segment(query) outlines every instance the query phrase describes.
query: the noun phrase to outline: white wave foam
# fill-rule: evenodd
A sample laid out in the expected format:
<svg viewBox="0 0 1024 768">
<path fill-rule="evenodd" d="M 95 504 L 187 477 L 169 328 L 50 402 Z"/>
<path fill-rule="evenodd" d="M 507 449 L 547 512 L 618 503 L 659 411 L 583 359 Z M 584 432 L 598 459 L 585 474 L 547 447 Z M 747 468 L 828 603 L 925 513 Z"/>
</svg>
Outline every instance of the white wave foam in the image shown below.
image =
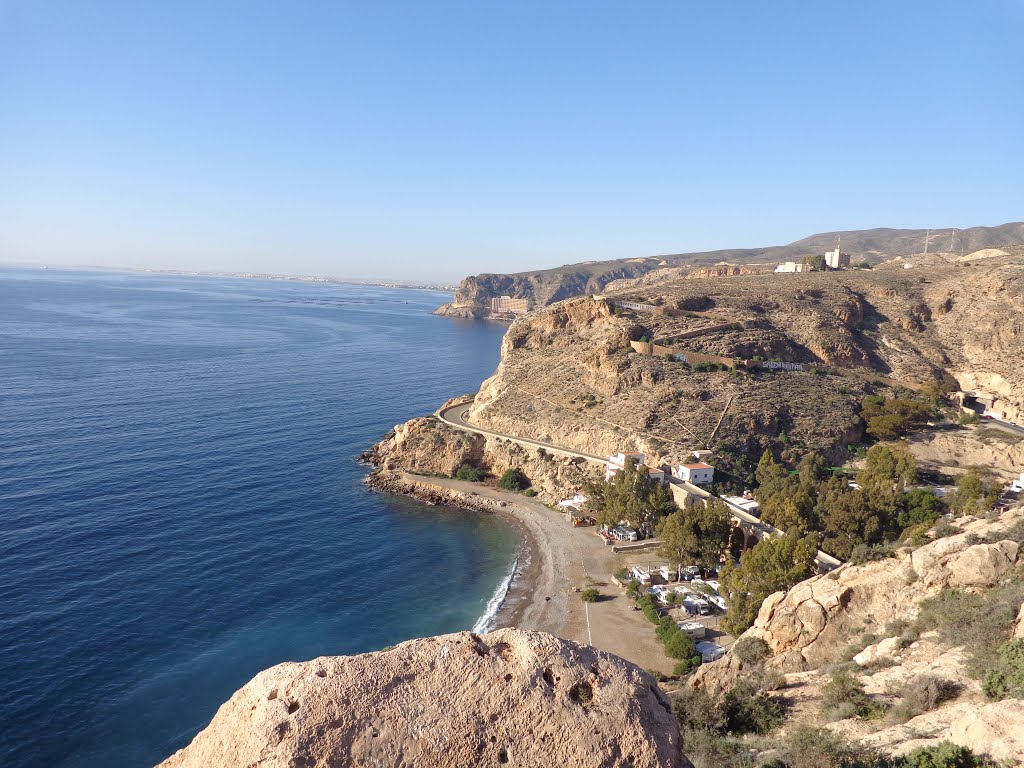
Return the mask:
<svg viewBox="0 0 1024 768">
<path fill-rule="evenodd" d="M 492 624 L 506 597 L 516 574 L 519 562 L 518 556 L 507 575 L 499 584 L 494 594 L 488 602 L 483 615 L 477 620 L 472 629 L 474 633 L 484 633 L 493 628 Z"/>
</svg>

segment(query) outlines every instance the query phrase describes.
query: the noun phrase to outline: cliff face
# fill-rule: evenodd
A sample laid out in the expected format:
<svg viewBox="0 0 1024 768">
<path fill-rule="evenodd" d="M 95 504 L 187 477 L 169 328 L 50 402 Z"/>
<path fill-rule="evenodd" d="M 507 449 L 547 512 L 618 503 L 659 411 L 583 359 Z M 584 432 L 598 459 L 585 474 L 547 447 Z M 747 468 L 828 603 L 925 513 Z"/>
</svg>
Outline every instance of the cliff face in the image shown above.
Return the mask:
<svg viewBox="0 0 1024 768">
<path fill-rule="evenodd" d="M 527 298 L 535 308 L 573 297 L 601 292 L 608 283 L 620 279 L 637 277 L 664 264 L 660 259 L 634 259 L 609 262 L 597 262 L 534 272 L 507 274 L 482 274 L 465 278 L 458 287 L 453 302 L 440 308 L 436 314 L 458 317 L 482 316 L 490 310 L 490 299 L 505 295 L 515 298 Z"/>
<path fill-rule="evenodd" d="M 515 322 L 505 336 L 498 371 L 483 384 L 470 413 L 472 422 L 505 434 L 528 436 L 597 455 L 634 448 L 667 460 L 681 460 L 689 450 L 724 443 L 759 456 L 761 441 L 780 438 L 827 452 L 857 434 L 854 419 L 864 388 L 864 381 L 800 372 L 747 376 L 718 371 L 696 371 L 673 361 L 634 353 L 629 339 L 672 332 L 666 323 L 680 322 L 706 326 L 730 318 L 720 313 L 691 319 L 613 314 L 608 301 L 581 299 L 565 302 Z M 773 328 L 735 331 L 727 321 L 728 328 L 715 336 L 692 341 L 714 354 L 797 354 L 812 359 L 803 346 Z M 821 322 L 839 325 L 838 318 L 821 312 Z M 843 354 L 843 347 L 835 343 L 833 355 Z M 803 306 L 792 311 L 805 313 Z"/>
<path fill-rule="evenodd" d="M 947 739 L 1000 761 L 1024 756 L 1024 700 L 993 701 L 985 697 L 971 663 L 971 649 L 986 640 L 964 631 L 951 643 L 935 630 L 909 637 L 900 633 L 918 616 L 923 600 L 954 590 L 979 594 L 1020 581 L 1024 557 L 1020 528 L 1024 518 L 1024 506 L 990 519 L 960 520 L 961 532 L 919 547 L 900 549 L 893 558 L 861 565 L 846 564 L 832 572 L 806 580 L 784 593 L 775 593 L 764 602 L 755 623 L 741 638 L 761 638 L 770 652 L 764 661 L 747 665 L 732 653 L 714 664 L 699 668 L 689 685 L 720 695 L 749 673 L 762 667 L 785 674 L 785 685 L 778 691 L 789 703 L 786 728 L 805 722 L 820 724 L 822 694 L 835 664 L 853 666 L 867 693 L 883 704 L 900 705 L 903 686 L 925 678 L 940 679 L 952 694 L 929 710 L 910 712 L 910 720 L 841 718 L 827 727 L 868 745 L 897 755 Z M 1024 607 L 1015 605 L 998 609 L 1019 611 L 1017 621 L 1003 641 L 1024 636 Z"/>
<path fill-rule="evenodd" d="M 539 768 L 554 765 L 611 768 L 618 766 L 681 768 L 690 764 L 681 751 L 679 732 L 665 696 L 648 673 L 614 656 L 541 633 L 507 629 L 480 636 L 466 632 L 405 642 L 390 650 L 348 657 L 325 657 L 302 663 L 285 663 L 264 671 L 235 693 L 191 744 L 161 764 L 162 768 L 224 768 L 322 766 L 416 766 L 422 768 L 510 765 Z"/>
<path fill-rule="evenodd" d="M 395 427 L 394 431 L 377 444 L 366 457 L 374 466 L 370 482 L 377 487 L 400 489 L 403 485 L 399 477 L 402 472 L 452 477 L 462 464 L 469 464 L 499 477 L 506 469 L 518 468 L 530 479 L 532 487 L 544 501 L 554 502 L 570 496 L 597 475 L 597 470 L 585 461 L 556 456 L 550 453 L 530 448 L 499 438 L 468 433 L 454 428 L 432 416 L 415 419 Z M 460 401 L 452 400 L 445 405 L 451 405 Z"/>
<path fill-rule="evenodd" d="M 896 257 L 907 257 L 924 252 L 927 230 L 880 229 L 820 233 L 783 246 L 685 253 L 645 258 L 631 258 L 600 262 L 585 262 L 552 269 L 506 274 L 482 274 L 465 278 L 457 290 L 454 302 L 443 307 L 438 313 L 462 317 L 467 310 L 485 311 L 490 305 L 490 299 L 502 295 L 530 299 L 533 307 L 541 307 L 570 298 L 642 284 L 648 274 L 653 281 L 682 276 L 693 267 L 705 268 L 705 273 L 690 276 L 721 276 L 754 271 L 743 265 L 777 263 L 788 260 L 799 260 L 808 255 L 820 255 L 833 247 L 840 236 L 843 251 L 849 253 L 855 262 L 867 260 L 873 263 Z M 952 245 L 953 251 L 966 253 L 1008 245 L 1024 243 L 1024 223 L 1011 223 L 993 227 L 976 227 L 960 230 L 933 230 L 929 239 L 929 249 L 933 251 Z"/>
<path fill-rule="evenodd" d="M 867 271 L 688 279 L 606 294 L 606 299 L 583 298 L 562 302 L 515 321 L 504 338 L 500 366 L 482 387 L 471 412 L 471 421 L 502 433 L 537 438 L 593 454 L 634 448 L 671 461 L 680 458 L 691 448 L 715 447 L 756 457 L 767 445 L 801 454 L 811 448 L 838 457 L 845 442 L 860 438 L 856 418 L 863 395 L 879 383 L 922 385 L 956 378 L 962 387 L 988 393 L 1011 419 L 1024 419 L 1024 299 L 1024 246 L 990 258 L 960 261 L 948 255 L 895 262 Z M 806 370 L 748 374 L 697 370 L 657 356 L 635 353 L 629 341 L 645 337 L 696 353 L 726 358 L 778 360 L 802 364 Z M 612 311 L 620 300 L 655 305 L 654 312 Z"/>
</svg>

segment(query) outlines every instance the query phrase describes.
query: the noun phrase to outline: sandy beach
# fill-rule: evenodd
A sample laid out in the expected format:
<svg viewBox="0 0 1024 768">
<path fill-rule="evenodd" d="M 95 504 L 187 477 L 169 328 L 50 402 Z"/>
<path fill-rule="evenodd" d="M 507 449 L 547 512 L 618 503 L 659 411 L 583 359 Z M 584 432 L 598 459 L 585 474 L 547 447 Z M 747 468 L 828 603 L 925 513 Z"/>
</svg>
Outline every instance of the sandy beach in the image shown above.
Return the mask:
<svg viewBox="0 0 1024 768">
<path fill-rule="evenodd" d="M 526 546 L 507 596 L 493 623 L 492 628 L 512 626 L 545 631 L 563 638 L 591 645 L 623 657 L 646 669 L 671 674 L 676 661 L 667 658 L 650 624 L 641 613 L 633 610 L 631 602 L 610 579 L 617 568 L 658 559 L 655 553 L 617 554 L 590 527 L 572 528 L 563 515 L 528 497 L 470 482 L 402 473 L 401 481 L 427 492 L 451 496 L 451 502 L 505 515 L 519 525 L 526 539 Z M 602 598 L 596 603 L 584 603 L 575 589 L 598 588 Z"/>
</svg>

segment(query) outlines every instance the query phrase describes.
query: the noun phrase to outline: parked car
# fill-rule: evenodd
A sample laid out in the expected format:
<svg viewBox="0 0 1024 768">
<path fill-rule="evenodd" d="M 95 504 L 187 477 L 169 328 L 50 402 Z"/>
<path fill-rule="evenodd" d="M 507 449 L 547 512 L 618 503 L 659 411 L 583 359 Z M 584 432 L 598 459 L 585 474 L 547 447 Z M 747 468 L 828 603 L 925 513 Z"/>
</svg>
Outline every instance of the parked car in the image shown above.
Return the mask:
<svg viewBox="0 0 1024 768">
<path fill-rule="evenodd" d="M 726 653 L 726 649 L 718 644 L 708 641 L 696 642 L 696 650 L 701 656 L 702 663 L 708 663 L 713 662 L 723 657 Z"/>
</svg>

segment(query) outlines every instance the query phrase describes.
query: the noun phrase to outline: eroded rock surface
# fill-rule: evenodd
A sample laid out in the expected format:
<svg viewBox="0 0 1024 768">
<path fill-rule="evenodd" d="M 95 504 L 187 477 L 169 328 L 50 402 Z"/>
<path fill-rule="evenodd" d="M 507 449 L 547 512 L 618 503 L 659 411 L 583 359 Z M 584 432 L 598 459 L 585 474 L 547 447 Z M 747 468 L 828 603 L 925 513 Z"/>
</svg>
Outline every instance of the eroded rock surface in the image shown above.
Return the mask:
<svg viewBox="0 0 1024 768">
<path fill-rule="evenodd" d="M 615 656 L 542 633 L 505 629 L 479 636 L 466 632 L 410 641 L 389 650 L 348 657 L 325 657 L 302 663 L 284 663 L 260 673 L 222 706 L 209 726 L 188 746 L 161 764 L 162 768 L 200 768 L 379 766 L 430 768 L 477 766 L 675 767 L 691 765 L 681 751 L 679 733 L 667 699 L 647 672 Z"/>
<path fill-rule="evenodd" d="M 773 594 L 763 604 L 750 634 L 760 637 L 767 643 L 774 657 L 772 664 L 784 672 L 804 671 L 837 661 L 852 638 L 869 631 L 883 637 L 886 626 L 896 622 L 912 620 L 916 615 L 919 601 L 949 588 L 989 588 L 1021 561 L 1020 545 L 1010 540 L 975 543 L 979 537 L 995 536 L 1024 515 L 1024 509 L 1007 512 L 999 521 L 977 520 L 965 523 L 963 533 L 940 539 L 912 551 L 899 550 L 894 558 L 858 566 L 847 564 L 832 572 L 801 582 L 786 593 Z"/>
</svg>

